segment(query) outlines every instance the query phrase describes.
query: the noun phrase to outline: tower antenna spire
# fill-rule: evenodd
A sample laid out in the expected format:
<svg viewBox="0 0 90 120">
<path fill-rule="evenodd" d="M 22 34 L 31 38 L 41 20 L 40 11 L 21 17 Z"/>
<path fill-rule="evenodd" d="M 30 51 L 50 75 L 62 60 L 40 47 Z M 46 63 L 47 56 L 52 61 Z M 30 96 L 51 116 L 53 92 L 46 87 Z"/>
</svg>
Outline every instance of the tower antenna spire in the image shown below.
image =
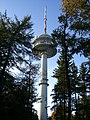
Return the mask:
<svg viewBox="0 0 90 120">
<path fill-rule="evenodd" d="M 47 29 L 47 6 L 45 6 L 44 11 L 44 32 L 46 35 Z"/>
</svg>

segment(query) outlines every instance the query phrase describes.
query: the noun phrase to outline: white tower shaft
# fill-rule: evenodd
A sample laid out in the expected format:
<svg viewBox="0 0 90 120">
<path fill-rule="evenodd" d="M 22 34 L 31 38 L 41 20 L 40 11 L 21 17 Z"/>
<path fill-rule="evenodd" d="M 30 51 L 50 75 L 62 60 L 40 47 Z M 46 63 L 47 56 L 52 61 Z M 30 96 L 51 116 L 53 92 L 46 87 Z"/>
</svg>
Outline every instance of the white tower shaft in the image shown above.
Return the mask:
<svg viewBox="0 0 90 120">
<path fill-rule="evenodd" d="M 39 83 L 40 87 L 40 99 L 41 97 L 40 102 L 40 107 L 39 120 L 47 120 L 47 116 L 48 118 L 47 113 L 47 87 L 48 85 L 47 80 L 48 82 L 47 77 L 47 58 L 49 58 L 53 57 L 56 53 L 57 51 L 52 40 L 52 37 L 51 36 L 47 34 L 47 10 L 45 6 L 44 15 L 44 34 L 40 35 L 38 38 L 37 37 L 33 43 L 34 44 L 33 49 L 33 53 L 38 56 L 41 57 L 41 74 L 40 85 Z"/>
<path fill-rule="evenodd" d="M 46 53 L 42 53 L 41 58 L 41 76 L 40 87 L 41 91 L 40 89 L 41 94 L 40 92 L 40 99 L 41 97 L 40 102 L 40 111 L 39 120 L 47 120 L 47 84 L 48 86 L 47 81 L 47 54 Z"/>
</svg>

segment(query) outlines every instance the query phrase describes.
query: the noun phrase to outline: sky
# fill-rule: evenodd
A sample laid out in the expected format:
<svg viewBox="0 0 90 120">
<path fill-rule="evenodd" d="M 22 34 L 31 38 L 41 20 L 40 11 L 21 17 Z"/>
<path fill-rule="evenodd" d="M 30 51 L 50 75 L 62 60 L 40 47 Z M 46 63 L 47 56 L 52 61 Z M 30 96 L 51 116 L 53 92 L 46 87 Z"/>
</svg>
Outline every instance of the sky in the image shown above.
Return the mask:
<svg viewBox="0 0 90 120">
<path fill-rule="evenodd" d="M 7 11 L 8 16 L 12 18 L 13 20 L 15 14 L 18 18 L 22 19 L 22 18 L 27 15 L 31 15 L 31 20 L 34 25 L 33 24 L 33 28 L 35 35 L 39 35 L 43 33 L 43 28 L 44 12 L 44 7 L 47 6 L 47 20 L 48 18 L 47 23 L 48 28 L 47 31 L 49 33 L 51 33 L 53 29 L 57 27 L 58 21 L 57 23 L 58 19 L 57 19 L 60 13 L 61 5 L 61 0 L 0 0 L 0 12 L 4 13 L 6 9 Z"/>
<path fill-rule="evenodd" d="M 7 11 L 7 15 L 12 19 L 14 19 L 14 15 L 15 15 L 19 18 L 18 19 L 22 20 L 25 17 L 23 16 L 31 15 L 31 20 L 33 24 L 33 28 L 34 36 L 38 36 L 43 33 L 44 33 L 44 7 L 47 6 L 47 33 L 50 34 L 51 34 L 54 29 L 58 27 L 58 17 L 61 13 L 62 5 L 62 0 L 0 0 L 0 12 L 3 13 L 4 13 L 6 9 Z M 48 109 L 48 114 L 51 115 L 51 113 L 50 109 L 52 105 L 51 106 L 52 99 L 50 96 L 52 90 L 56 81 L 55 79 L 51 77 L 53 74 L 53 70 L 57 67 L 57 63 L 56 62 L 59 55 L 58 56 L 58 52 L 53 58 L 48 59 L 48 81 L 49 85 L 48 88 L 48 106 L 50 106 Z M 76 59 L 77 65 L 79 65 L 81 61 L 82 62 L 84 61 L 84 57 L 82 60 L 78 59 L 77 55 L 75 61 Z M 40 110 L 37 108 L 39 108 L 39 104 L 37 102 L 35 105 L 36 110 Z M 38 82 L 37 84 L 37 88 L 39 89 Z"/>
</svg>

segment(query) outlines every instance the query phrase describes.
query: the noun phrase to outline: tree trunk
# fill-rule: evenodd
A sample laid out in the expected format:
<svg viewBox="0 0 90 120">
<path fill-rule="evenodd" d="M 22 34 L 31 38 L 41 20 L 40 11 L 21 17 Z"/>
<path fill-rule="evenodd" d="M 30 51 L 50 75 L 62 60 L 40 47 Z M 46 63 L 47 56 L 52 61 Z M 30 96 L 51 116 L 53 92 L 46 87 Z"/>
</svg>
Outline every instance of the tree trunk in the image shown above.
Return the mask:
<svg viewBox="0 0 90 120">
<path fill-rule="evenodd" d="M 71 88 L 70 81 L 68 73 L 68 66 L 67 53 L 67 46 L 65 49 L 65 54 L 66 52 L 65 56 L 65 60 L 66 72 L 66 76 L 68 88 L 68 99 L 69 97 L 68 106 L 68 120 L 71 120 Z"/>
<path fill-rule="evenodd" d="M 66 120 L 66 111 L 65 107 L 66 103 L 65 98 L 65 92 L 64 94 L 64 120 Z M 65 85 L 64 87 L 64 93 L 65 91 Z"/>
<path fill-rule="evenodd" d="M 70 83 L 69 74 L 68 75 L 69 71 L 68 72 L 69 64 L 68 55 L 68 51 L 67 40 L 66 35 L 67 21 L 67 16 L 66 14 L 66 19 L 64 27 L 64 38 L 63 42 L 65 55 L 65 74 L 67 82 L 68 92 L 68 99 L 69 97 L 68 104 L 68 120 L 71 120 L 71 87 Z"/>
</svg>

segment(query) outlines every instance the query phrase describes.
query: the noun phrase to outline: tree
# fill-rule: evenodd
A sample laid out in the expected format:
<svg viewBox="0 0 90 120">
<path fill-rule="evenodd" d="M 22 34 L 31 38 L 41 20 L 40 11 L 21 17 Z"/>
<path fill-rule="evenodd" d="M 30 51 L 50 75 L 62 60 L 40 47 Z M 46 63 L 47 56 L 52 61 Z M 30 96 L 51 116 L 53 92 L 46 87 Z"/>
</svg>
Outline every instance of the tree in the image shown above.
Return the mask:
<svg viewBox="0 0 90 120">
<path fill-rule="evenodd" d="M 88 74 L 90 74 L 89 69 L 90 66 L 88 62 L 83 62 L 85 63 L 82 63 L 80 67 L 79 80 L 79 99 L 80 97 L 79 103 L 79 107 L 78 105 L 79 109 L 79 116 L 82 120 L 87 119 L 85 120 L 89 120 L 89 116 L 90 117 L 87 111 L 90 111 L 90 107 L 88 103 L 89 100 L 90 102 L 90 100 L 89 96 L 90 98 L 89 90 L 90 92 L 89 87 L 89 79 L 90 75 Z"/>
<path fill-rule="evenodd" d="M 86 94 L 86 97 L 84 95 L 84 98 L 81 95 L 81 94 L 85 95 L 85 89 L 87 89 L 86 85 L 89 83 L 87 82 L 84 84 L 80 77 L 81 75 L 81 71 L 79 74 L 77 67 L 76 68 L 74 61 L 73 56 L 76 52 L 76 54 L 80 53 L 80 55 L 84 55 L 85 57 L 89 58 L 90 54 L 90 49 L 89 51 L 90 46 L 89 29 L 89 16 L 90 12 L 89 11 L 90 1 L 88 0 L 82 0 L 73 1 L 75 0 L 70 1 L 66 0 L 63 0 L 63 9 L 64 13 L 59 18 L 59 22 L 60 24 L 58 28 L 54 30 L 52 36 L 54 40 L 55 44 L 57 44 L 58 48 L 59 48 L 60 56 L 57 63 L 58 65 L 59 66 L 55 69 L 54 74 L 53 76 L 57 79 L 57 83 L 55 85 L 53 90 L 54 94 L 52 94 L 53 98 L 53 102 L 56 104 L 52 107 L 55 109 L 54 112 L 53 116 L 54 116 L 61 113 L 59 112 L 56 113 L 57 107 L 63 103 L 64 107 L 63 111 L 64 113 L 62 120 L 65 119 L 63 120 L 67 119 L 66 115 L 67 111 L 65 111 L 65 108 L 69 107 L 68 108 L 68 120 L 75 119 L 75 120 L 78 119 L 88 119 L 88 117 L 86 118 L 86 108 L 85 108 L 86 104 L 82 104 L 84 103 L 83 101 L 84 99 L 85 98 L 88 97 L 88 100 L 85 99 L 85 101 L 89 101 L 89 97 Z M 85 77 L 88 80 L 90 72 L 87 76 L 86 74 Z M 90 63 L 88 68 L 87 64 L 86 67 L 87 65 L 86 69 L 90 68 Z M 75 116 L 70 113 L 74 112 L 75 114 Z M 82 109 L 83 106 L 85 109 Z M 82 87 L 82 89 L 81 90 L 81 85 Z M 87 108 L 89 108 L 88 105 Z M 82 82 L 79 81 L 81 80 Z M 84 85 L 83 87 L 82 84 Z M 84 7 L 85 5 L 85 9 Z M 66 101 L 66 105 L 65 103 Z"/>
<path fill-rule="evenodd" d="M 79 53 L 81 52 L 81 54 L 82 54 L 86 57 L 90 56 L 90 49 L 89 51 L 90 45 L 90 40 L 89 36 L 90 26 L 90 20 L 89 22 L 90 14 L 90 0 L 75 0 L 77 1 L 73 0 L 62 0 L 63 6 L 63 10 L 68 17 L 69 17 L 71 26 L 71 29 L 77 33 L 78 40 L 78 44 L 77 48 Z"/>
<path fill-rule="evenodd" d="M 59 17 L 59 21 L 60 25 L 55 31 L 54 29 L 52 36 L 54 40 L 58 45 L 58 46 L 60 49 L 60 57 L 57 63 L 58 63 L 58 67 L 56 70 L 55 68 L 54 77 L 56 77 L 58 81 L 55 89 L 53 90 L 57 90 L 57 94 L 55 93 L 57 95 L 56 99 L 57 97 L 59 101 L 60 104 L 61 102 L 61 100 L 64 104 L 64 113 L 65 111 L 65 107 L 68 102 L 68 120 L 71 120 L 71 102 L 72 88 L 70 75 L 71 69 L 71 67 L 73 55 L 76 52 L 73 49 L 75 46 L 77 40 L 75 35 L 76 35 L 75 33 L 71 34 L 69 33 L 72 31 L 69 31 L 69 26 L 68 17 L 65 15 L 63 15 Z M 64 119 L 66 119 L 65 116 L 65 112 L 64 115 Z"/>
<path fill-rule="evenodd" d="M 4 76 L 4 72 L 10 71 L 9 70 L 10 68 L 14 66 L 18 67 L 18 60 L 19 62 L 19 63 L 25 61 L 25 57 L 26 55 L 30 55 L 31 51 L 31 45 L 30 41 L 32 37 L 32 23 L 30 22 L 29 21 L 31 17 L 29 16 L 25 17 L 22 21 L 19 21 L 15 15 L 15 22 L 9 19 L 11 18 L 8 18 L 6 12 L 5 15 L 2 15 L 0 12 L 0 77 L 1 81 L 0 82 L 2 82 L 2 80 Z M 3 83 L 0 84 L 1 85 Z"/>
<path fill-rule="evenodd" d="M 33 65 L 28 62 L 28 58 L 33 58 L 32 50 L 31 39 L 33 38 L 32 27 L 31 16 L 28 16 L 24 17 L 24 19 L 20 21 L 15 15 L 15 20 L 12 20 L 8 17 L 6 11 L 5 14 L 1 14 L 0 12 L 0 119 L 7 120 L 15 119 L 20 120 L 28 120 L 32 114 L 32 119 L 37 119 L 37 115 L 34 111 L 34 110 L 29 111 L 31 107 L 29 105 L 30 101 L 29 101 L 31 96 L 32 99 L 35 99 L 35 97 L 32 98 L 32 95 L 35 95 L 33 91 L 30 95 L 29 97 L 29 95 L 30 91 L 27 91 L 27 88 L 32 88 L 32 86 L 34 90 L 34 79 L 33 76 L 36 75 L 35 69 L 37 69 L 37 66 Z M 22 78 L 17 74 L 19 71 L 20 75 L 22 72 Z M 27 84 L 24 83 L 23 80 L 27 80 Z M 32 83 L 31 85 L 30 81 L 33 81 Z M 28 105 L 30 107 L 25 107 Z M 23 71 L 27 69 L 27 71 Z M 26 69 L 25 67 L 26 65 Z"/>
<path fill-rule="evenodd" d="M 20 79 L 21 79 L 20 85 L 22 89 L 25 89 L 26 93 L 26 102 L 25 104 L 26 108 L 31 112 L 29 113 L 33 113 L 35 112 L 35 109 L 33 107 L 33 103 L 37 101 L 36 95 L 37 97 L 36 88 L 34 87 L 36 82 L 36 77 L 38 73 L 38 69 L 39 69 L 38 65 L 32 63 L 33 58 L 32 61 L 30 57 L 28 61 L 27 60 L 28 64 L 27 66 L 26 63 L 24 67 L 24 64 L 21 69 L 22 69 L 22 73 L 20 73 L 20 77 L 21 75 Z M 30 114 L 30 115 L 29 116 L 32 120 L 33 118 L 32 114 Z"/>
<path fill-rule="evenodd" d="M 87 7 L 83 5 L 86 5 L 87 3 L 89 3 L 89 0 L 77 0 L 76 2 L 75 0 L 62 0 L 62 7 L 63 7 L 63 11 L 65 11 L 68 15 L 72 15 L 72 16 L 76 17 L 77 14 L 80 12 L 84 12 L 85 9 Z M 85 8 L 82 7 L 85 7 Z M 88 6 L 88 7 L 90 7 Z M 87 9 L 89 9 L 87 8 Z M 84 9 L 84 10 L 83 10 Z"/>
</svg>

